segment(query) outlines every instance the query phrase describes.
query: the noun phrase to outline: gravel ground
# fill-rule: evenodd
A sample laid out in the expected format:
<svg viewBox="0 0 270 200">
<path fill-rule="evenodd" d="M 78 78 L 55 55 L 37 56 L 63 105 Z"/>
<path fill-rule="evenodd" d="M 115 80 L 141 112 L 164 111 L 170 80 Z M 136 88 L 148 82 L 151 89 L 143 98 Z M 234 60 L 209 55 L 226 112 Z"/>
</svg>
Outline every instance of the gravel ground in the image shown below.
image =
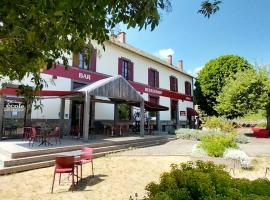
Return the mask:
<svg viewBox="0 0 270 200">
<path fill-rule="evenodd" d="M 133 156 L 187 156 L 191 155 L 193 146 L 198 143 L 197 142 L 197 141 L 186 140 L 176 139 L 178 140 L 174 140 L 162 145 L 149 147 L 137 149 L 133 149 L 132 151 L 126 151 L 115 154 L 118 156 L 128 156 L 126 155 Z"/>
</svg>

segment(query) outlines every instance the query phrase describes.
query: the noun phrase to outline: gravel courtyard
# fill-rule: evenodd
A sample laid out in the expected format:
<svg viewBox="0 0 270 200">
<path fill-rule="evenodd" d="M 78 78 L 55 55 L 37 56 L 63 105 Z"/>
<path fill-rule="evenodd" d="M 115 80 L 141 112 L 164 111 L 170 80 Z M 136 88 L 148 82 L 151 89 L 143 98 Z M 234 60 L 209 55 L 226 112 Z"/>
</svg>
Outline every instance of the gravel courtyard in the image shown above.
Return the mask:
<svg viewBox="0 0 270 200">
<path fill-rule="evenodd" d="M 136 192 L 140 198 L 147 194 L 144 189 L 147 184 L 152 181 L 158 181 L 161 173 L 169 170 L 172 163 L 180 163 L 195 159 L 189 156 L 193 146 L 197 142 L 182 140 L 175 140 L 159 146 L 149 147 L 141 149 L 135 149 L 114 154 L 94 160 L 95 178 L 90 178 L 90 165 L 84 166 L 83 180 L 76 187 L 74 192 L 68 191 L 71 183 L 66 180 L 59 187 L 56 180 L 54 195 L 50 193 L 53 173 L 53 167 L 29 171 L 0 177 L 0 199 L 28 200 L 33 199 L 78 199 L 111 200 L 119 200 L 123 199 L 128 200 L 130 195 L 134 196 Z M 265 167 L 270 166 L 270 157 L 257 157 L 253 158 L 253 165 L 255 166 L 253 170 L 246 170 L 236 169 L 236 177 L 245 177 L 251 179 L 255 179 L 264 176 Z M 270 178 L 270 173 L 267 177 Z"/>
</svg>

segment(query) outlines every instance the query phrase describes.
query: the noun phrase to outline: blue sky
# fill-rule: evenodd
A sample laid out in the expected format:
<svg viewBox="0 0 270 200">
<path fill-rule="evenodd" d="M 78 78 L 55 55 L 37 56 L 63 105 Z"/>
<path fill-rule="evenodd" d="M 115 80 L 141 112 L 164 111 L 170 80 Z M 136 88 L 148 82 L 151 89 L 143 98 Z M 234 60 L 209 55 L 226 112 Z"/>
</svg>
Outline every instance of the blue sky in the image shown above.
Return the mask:
<svg viewBox="0 0 270 200">
<path fill-rule="evenodd" d="M 250 63 L 265 64 L 270 64 L 270 0 L 224 0 L 220 7 L 220 11 L 209 19 L 205 18 L 197 12 L 200 7 L 201 0 L 171 0 L 172 4 L 172 12 L 168 13 L 162 13 L 162 18 L 159 25 L 153 32 L 146 30 L 131 29 L 127 30 L 121 26 L 121 30 L 127 31 L 127 43 L 153 54 L 160 56 L 165 56 L 169 52 L 173 53 L 173 61 L 175 65 L 177 60 L 184 59 L 184 70 L 195 75 L 196 71 L 213 58 L 226 54 L 237 54 L 247 59 Z"/>
</svg>

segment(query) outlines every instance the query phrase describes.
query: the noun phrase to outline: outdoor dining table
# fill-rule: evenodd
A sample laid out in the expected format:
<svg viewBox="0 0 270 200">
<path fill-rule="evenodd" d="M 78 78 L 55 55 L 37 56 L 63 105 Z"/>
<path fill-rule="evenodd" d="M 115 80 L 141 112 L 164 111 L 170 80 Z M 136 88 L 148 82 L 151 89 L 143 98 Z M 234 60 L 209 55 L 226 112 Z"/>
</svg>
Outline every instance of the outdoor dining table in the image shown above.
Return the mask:
<svg viewBox="0 0 270 200">
<path fill-rule="evenodd" d="M 50 136 L 50 132 L 53 130 L 50 128 L 41 128 L 40 130 L 40 134 L 42 139 L 40 144 L 37 146 L 46 145 L 44 146 L 49 145 L 47 146 L 52 145 L 53 145 L 49 140 Z"/>
</svg>

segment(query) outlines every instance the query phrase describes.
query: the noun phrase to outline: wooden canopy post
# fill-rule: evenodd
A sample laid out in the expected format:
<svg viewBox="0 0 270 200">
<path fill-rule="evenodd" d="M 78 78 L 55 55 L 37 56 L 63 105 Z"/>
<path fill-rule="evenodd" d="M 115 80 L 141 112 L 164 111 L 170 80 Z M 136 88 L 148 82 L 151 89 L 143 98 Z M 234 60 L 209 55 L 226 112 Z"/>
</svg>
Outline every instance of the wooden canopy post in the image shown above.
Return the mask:
<svg viewBox="0 0 270 200">
<path fill-rule="evenodd" d="M 140 104 L 140 136 L 143 137 L 144 137 L 144 126 L 145 122 L 144 111 L 144 101 L 142 100 Z"/>
<path fill-rule="evenodd" d="M 89 126 L 90 112 L 90 108 L 91 98 L 90 94 L 86 91 L 85 93 L 84 110 L 84 114 L 83 131 L 83 138 L 85 141 L 88 140 L 89 136 Z"/>
<path fill-rule="evenodd" d="M 60 111 L 60 130 L 63 135 L 64 133 L 64 122 L 65 108 L 65 98 L 61 98 Z"/>
<path fill-rule="evenodd" d="M 180 126 L 180 122 L 179 117 L 180 113 L 179 108 L 179 101 L 177 101 L 176 110 L 176 128 L 179 128 Z"/>
<path fill-rule="evenodd" d="M 1 95 L 0 96 L 0 140 L 2 135 L 3 135 L 3 126 L 4 112 L 4 106 L 5 96 Z"/>
</svg>

